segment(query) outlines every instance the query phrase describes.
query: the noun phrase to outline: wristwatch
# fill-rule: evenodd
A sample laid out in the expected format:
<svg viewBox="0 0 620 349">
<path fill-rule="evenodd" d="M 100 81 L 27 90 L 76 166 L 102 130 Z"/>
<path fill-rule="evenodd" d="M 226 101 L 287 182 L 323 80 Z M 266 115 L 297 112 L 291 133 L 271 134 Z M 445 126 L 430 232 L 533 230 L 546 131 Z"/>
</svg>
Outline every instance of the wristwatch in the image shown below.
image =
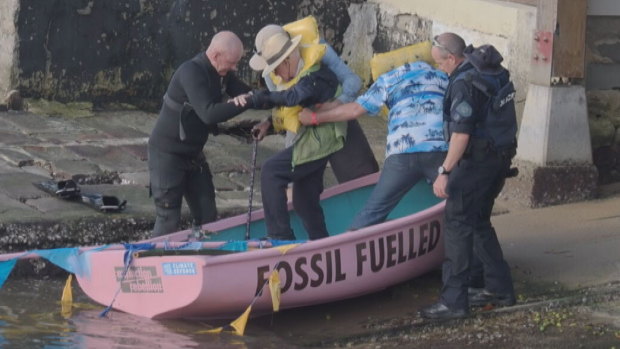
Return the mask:
<svg viewBox="0 0 620 349">
<path fill-rule="evenodd" d="M 438 169 L 438 174 L 441 175 L 449 175 L 450 173 L 451 172 L 447 170 L 444 166 L 440 166 Z"/>
</svg>

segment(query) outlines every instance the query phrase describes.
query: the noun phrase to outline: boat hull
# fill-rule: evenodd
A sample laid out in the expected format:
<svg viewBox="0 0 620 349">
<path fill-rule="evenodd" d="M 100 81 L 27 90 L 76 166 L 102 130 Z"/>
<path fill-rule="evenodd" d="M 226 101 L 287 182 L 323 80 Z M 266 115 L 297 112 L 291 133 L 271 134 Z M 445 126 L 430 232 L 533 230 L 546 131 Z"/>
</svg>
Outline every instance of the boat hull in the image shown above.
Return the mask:
<svg viewBox="0 0 620 349">
<path fill-rule="evenodd" d="M 238 316 L 252 303 L 252 315 L 272 312 L 271 295 L 266 281 L 274 269 L 279 270 L 281 289 L 281 308 L 285 309 L 324 303 L 368 294 L 411 279 L 438 267 L 443 259 L 443 220 L 444 202 L 439 202 L 417 213 L 390 220 L 384 223 L 314 241 L 302 243 L 285 252 L 277 248 L 258 249 L 224 255 L 169 255 L 134 258 L 124 276 L 124 250 L 86 252 L 88 272 L 77 276 L 78 282 L 86 294 L 103 305 L 113 304 L 114 309 L 149 318 L 232 318 Z M 205 226 L 214 232 L 239 225 L 240 216 Z M 188 236 L 188 231 L 168 236 L 169 240 L 182 240 Z M 260 222 L 262 213 L 258 212 L 252 219 Z"/>
</svg>

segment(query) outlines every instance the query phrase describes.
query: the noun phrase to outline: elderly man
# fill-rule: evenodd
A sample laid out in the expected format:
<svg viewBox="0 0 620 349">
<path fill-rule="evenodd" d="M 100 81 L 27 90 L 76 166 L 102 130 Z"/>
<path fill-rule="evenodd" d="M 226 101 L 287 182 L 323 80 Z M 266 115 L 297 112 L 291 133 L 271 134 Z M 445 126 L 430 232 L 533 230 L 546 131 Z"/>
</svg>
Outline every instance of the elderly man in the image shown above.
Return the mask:
<svg viewBox="0 0 620 349">
<path fill-rule="evenodd" d="M 293 182 L 293 206 L 301 218 L 309 239 L 317 239 L 329 236 L 320 202 L 320 194 L 323 189 L 323 176 L 329 155 L 342 148 L 346 131 L 346 123 L 327 123 L 319 126 L 302 127 L 297 130 L 293 144 L 266 160 L 262 166 L 261 191 L 268 237 L 272 239 L 287 240 L 296 239 L 291 227 L 287 204 L 286 189 L 289 183 Z M 266 109 L 275 106 L 300 106 L 307 107 L 330 101 L 335 97 L 338 87 L 338 80 L 331 70 L 320 64 L 321 54 L 311 54 L 313 49 L 321 50 L 320 45 L 304 48 L 303 55 L 298 46 L 302 36 L 290 38 L 287 33 L 277 32 L 262 41 L 253 67 L 262 71 L 262 76 L 267 76 L 273 72 L 280 80 L 275 91 L 256 91 L 250 96 L 253 107 Z M 267 131 L 266 127 L 256 127 L 254 132 L 257 139 L 262 139 Z"/>
<path fill-rule="evenodd" d="M 386 158 L 380 178 L 364 207 L 353 220 L 350 229 L 354 230 L 385 221 L 388 215 L 408 191 L 420 180 L 424 178 L 433 182 L 437 175 L 437 169 L 442 163 L 446 154 L 447 146 L 442 133 L 442 109 L 443 97 L 447 84 L 447 76 L 424 62 L 415 62 L 406 64 L 380 76 L 367 92 L 361 96 L 354 102 L 338 106 L 332 109 L 314 112 L 305 108 L 300 115 L 300 121 L 305 124 L 350 120 L 365 114 L 377 115 L 384 104 L 389 107 Z"/>
<path fill-rule="evenodd" d="M 224 31 L 214 35 L 207 50 L 182 64 L 175 72 L 169 84 L 159 116 L 148 141 L 148 162 L 150 177 L 150 188 L 156 207 L 156 221 L 152 236 L 158 236 L 177 231 L 180 223 L 182 199 L 184 196 L 196 226 L 215 220 L 217 215 L 214 187 L 210 170 L 203 153 L 203 149 L 211 129 L 221 122 L 228 120 L 246 109 L 223 101 L 224 95 L 233 96 L 246 93 L 251 89 L 234 75 L 243 52 L 243 46 L 239 38 L 232 32 Z"/>
<path fill-rule="evenodd" d="M 440 174 L 434 182 L 433 189 L 438 197 L 447 198 L 445 217 L 445 259 L 442 272 L 443 286 L 439 302 L 420 311 L 420 315 L 425 318 L 436 319 L 459 318 L 469 316 L 469 306 L 482 306 L 488 303 L 507 306 L 515 304 L 515 296 L 510 269 L 505 260 L 490 218 L 495 199 L 503 187 L 516 147 L 516 119 L 514 109 L 514 89 L 510 83 L 508 71 L 501 66 L 502 57 L 493 47 L 487 45 L 478 49 L 466 48 L 464 40 L 454 33 L 444 33 L 435 38 L 431 53 L 439 68 L 449 74 L 450 80 L 444 103 L 444 120 L 446 137 L 449 141 L 449 149 L 445 160 L 439 170 Z M 483 266 L 485 288 L 469 294 L 468 288 L 472 271 L 472 261 L 480 260 Z"/>
<path fill-rule="evenodd" d="M 329 156 L 329 163 L 338 182 L 343 183 L 379 171 L 379 167 L 361 126 L 357 120 L 349 120 L 347 127 L 346 139 L 343 148 Z M 321 60 L 321 64 L 327 66 L 336 76 L 342 88 L 342 93 L 334 100 L 323 105 L 337 105 L 352 102 L 356 97 L 361 87 L 361 80 L 344 62 L 337 54 L 331 46 L 324 43 L 326 47 L 325 53 Z M 257 34 L 255 40 L 256 52 L 260 51 L 259 47 L 265 39 L 276 33 L 287 33 L 283 27 L 275 24 L 270 24 L 263 27 Z M 258 71 L 262 70 L 260 57 L 257 52 L 249 62 L 251 68 Z M 276 86 L 268 74 L 263 78 L 269 90 L 277 90 Z M 296 134 L 291 132 L 286 133 L 285 145 L 289 147 Z M 270 117 L 257 127 L 271 128 L 271 118 Z"/>
</svg>

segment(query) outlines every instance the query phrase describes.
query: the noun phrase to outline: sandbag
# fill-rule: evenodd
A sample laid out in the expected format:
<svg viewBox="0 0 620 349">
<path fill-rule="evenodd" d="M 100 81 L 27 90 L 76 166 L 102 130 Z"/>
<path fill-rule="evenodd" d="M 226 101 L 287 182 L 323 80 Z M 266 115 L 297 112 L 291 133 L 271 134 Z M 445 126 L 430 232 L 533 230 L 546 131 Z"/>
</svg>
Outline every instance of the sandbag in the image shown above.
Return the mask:
<svg viewBox="0 0 620 349">
<path fill-rule="evenodd" d="M 372 79 L 376 81 L 380 75 L 403 65 L 406 63 L 418 61 L 424 61 L 432 65 L 436 65 L 431 55 L 431 50 L 432 46 L 430 41 L 425 41 L 419 43 L 407 46 L 391 51 L 384 53 L 375 54 L 370 62 Z"/>
</svg>

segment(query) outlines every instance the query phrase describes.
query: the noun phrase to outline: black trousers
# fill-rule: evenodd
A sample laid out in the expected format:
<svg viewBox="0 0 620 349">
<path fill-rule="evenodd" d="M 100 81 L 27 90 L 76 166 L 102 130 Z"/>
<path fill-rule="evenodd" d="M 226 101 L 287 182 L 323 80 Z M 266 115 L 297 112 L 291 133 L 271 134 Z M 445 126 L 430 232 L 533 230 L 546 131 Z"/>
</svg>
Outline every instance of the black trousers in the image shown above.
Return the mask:
<svg viewBox="0 0 620 349">
<path fill-rule="evenodd" d="M 485 288 L 491 292 L 506 295 L 515 295 L 510 269 L 503 257 L 503 253 L 490 220 L 493 205 L 505 182 L 505 177 L 510 165 L 510 160 L 490 153 L 482 159 L 463 159 L 450 175 L 448 183 L 448 196 L 445 214 L 445 257 L 442 274 L 443 286 L 440 301 L 451 309 L 468 309 L 467 291 L 474 255 L 483 264 Z"/>
<path fill-rule="evenodd" d="M 291 146 L 275 154 L 264 162 L 261 169 L 261 192 L 267 232 L 270 237 L 278 239 L 288 239 L 293 238 L 290 223 L 290 218 L 287 207 L 286 189 L 289 183 L 293 182 L 293 205 L 296 212 L 300 217 L 302 221 L 310 239 L 316 239 L 327 237 L 328 233 L 325 223 L 323 211 L 320 205 L 320 195 L 323 190 L 323 176 L 327 161 L 327 157 L 292 167 L 292 157 L 293 147 Z"/>
<path fill-rule="evenodd" d="M 217 216 L 214 185 L 209 167 L 203 153 L 194 158 L 188 158 L 160 151 L 150 147 L 148 153 L 148 160 L 150 179 L 150 186 L 156 209 L 156 220 L 152 235 L 154 237 L 178 231 L 180 227 L 182 202 L 184 196 L 192 216 L 194 225 L 201 225 L 215 220 Z"/>
<path fill-rule="evenodd" d="M 343 148 L 334 153 L 329 156 L 329 163 L 339 184 L 345 182 L 379 171 L 379 167 L 372 150 L 358 120 L 348 120 L 347 127 L 347 136 Z"/>
</svg>

